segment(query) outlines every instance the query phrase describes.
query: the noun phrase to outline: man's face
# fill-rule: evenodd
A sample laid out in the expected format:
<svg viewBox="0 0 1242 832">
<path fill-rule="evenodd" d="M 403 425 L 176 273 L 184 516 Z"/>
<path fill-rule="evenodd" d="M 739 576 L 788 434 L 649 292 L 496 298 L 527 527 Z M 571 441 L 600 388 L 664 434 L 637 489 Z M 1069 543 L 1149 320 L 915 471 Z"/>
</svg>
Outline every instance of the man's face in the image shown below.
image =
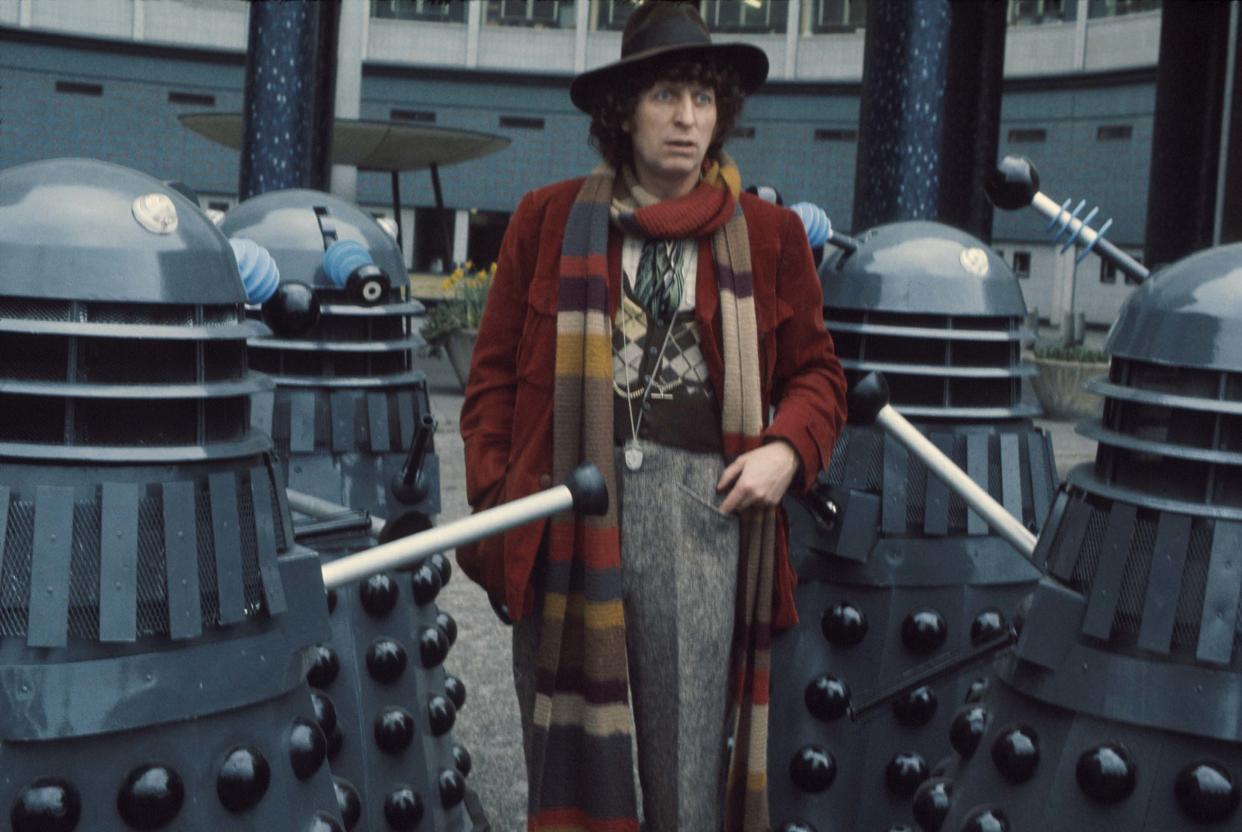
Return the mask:
<svg viewBox="0 0 1242 832">
<path fill-rule="evenodd" d="M 641 181 L 650 178 L 673 185 L 697 181 L 702 162 L 713 139 L 717 118 L 715 90 L 692 83 L 662 80 L 640 94 L 632 117 L 625 123 L 624 128 L 631 135 L 635 168 Z"/>
</svg>

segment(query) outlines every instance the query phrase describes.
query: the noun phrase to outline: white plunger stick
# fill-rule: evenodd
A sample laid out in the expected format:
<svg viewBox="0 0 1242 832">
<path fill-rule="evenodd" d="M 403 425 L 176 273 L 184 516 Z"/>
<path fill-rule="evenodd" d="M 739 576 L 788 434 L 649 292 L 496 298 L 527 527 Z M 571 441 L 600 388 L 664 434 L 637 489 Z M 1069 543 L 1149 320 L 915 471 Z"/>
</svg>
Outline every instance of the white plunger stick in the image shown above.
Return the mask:
<svg viewBox="0 0 1242 832">
<path fill-rule="evenodd" d="M 405 566 L 423 557 L 457 547 L 560 512 L 574 509 L 574 497 L 568 486 L 560 485 L 447 524 L 327 563 L 321 568 L 326 589 L 334 589 L 389 569 Z"/>
<path fill-rule="evenodd" d="M 287 496 L 290 509 L 317 519 L 330 519 L 352 511 L 350 508 L 309 494 L 291 489 L 287 489 Z M 370 515 L 370 533 L 377 538 L 381 533 L 386 523 L 386 519 Z"/>
<path fill-rule="evenodd" d="M 974 481 L 906 419 L 890 405 L 885 405 L 876 415 L 875 422 L 901 442 L 905 447 L 924 463 L 927 468 L 957 494 L 1000 536 L 1029 558 L 1034 554 L 1037 538 L 985 490 Z"/>
</svg>

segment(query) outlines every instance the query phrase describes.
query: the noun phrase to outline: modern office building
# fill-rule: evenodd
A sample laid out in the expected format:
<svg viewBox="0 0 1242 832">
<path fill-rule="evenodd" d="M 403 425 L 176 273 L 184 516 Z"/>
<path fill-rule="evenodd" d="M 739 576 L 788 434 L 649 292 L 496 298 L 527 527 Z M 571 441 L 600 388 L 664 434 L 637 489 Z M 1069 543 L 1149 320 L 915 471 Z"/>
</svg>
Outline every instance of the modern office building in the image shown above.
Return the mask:
<svg viewBox="0 0 1242 832">
<path fill-rule="evenodd" d="M 360 118 L 475 129 L 504 135 L 513 141 L 504 152 L 442 170 L 452 243 L 445 245 L 426 172 L 403 174 L 405 252 L 410 268 L 423 271 L 468 258 L 481 263 L 494 258 L 509 213 L 526 189 L 588 172 L 596 158 L 587 143 L 587 119 L 571 106 L 566 88 L 575 73 L 616 59 L 629 0 L 343 0 L 339 74 L 361 79 L 354 105 Z M 206 206 L 226 209 L 237 202 L 238 155 L 183 128 L 177 116 L 196 111 L 241 112 L 249 6 L 245 0 L 0 0 L 0 167 L 68 154 L 101 158 L 192 185 Z M 1059 200 L 1084 198 L 1114 220 L 1108 237 L 1132 253 L 1142 253 L 1161 15 L 1159 0 L 1010 0 L 1000 152 L 1026 154 L 1039 165 L 1045 192 Z M 788 202 L 807 200 L 823 205 L 838 228 L 852 230 L 851 220 L 866 0 L 701 0 L 702 12 L 719 40 L 743 39 L 766 50 L 772 64 L 770 80 L 748 103 L 729 146 L 748 183 L 774 185 Z M 1092 255 L 1075 267 L 1073 252 L 1059 256 L 1035 215 L 996 213 L 994 242 L 1023 279 L 1028 306 L 1057 324 L 1071 306 L 1097 325 L 1110 323 L 1131 287 Z M 362 171 L 345 182 L 355 200 L 377 215 L 391 215 L 389 174 Z"/>
</svg>

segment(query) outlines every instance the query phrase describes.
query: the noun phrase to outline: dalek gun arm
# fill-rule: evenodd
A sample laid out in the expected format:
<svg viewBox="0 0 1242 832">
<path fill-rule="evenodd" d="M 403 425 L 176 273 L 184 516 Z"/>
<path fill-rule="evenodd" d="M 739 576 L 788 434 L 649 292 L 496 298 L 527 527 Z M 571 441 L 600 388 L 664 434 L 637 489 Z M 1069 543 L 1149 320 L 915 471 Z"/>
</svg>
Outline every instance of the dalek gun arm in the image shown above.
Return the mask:
<svg viewBox="0 0 1242 832">
<path fill-rule="evenodd" d="M 562 484 L 450 523 L 380 545 L 324 564 L 322 570 L 325 589 L 332 590 L 392 568 L 407 566 L 425 557 L 497 534 L 512 528 L 570 510 L 585 515 L 598 516 L 608 512 L 609 497 L 602 475 L 592 463 L 585 463 L 574 470 Z"/>
<path fill-rule="evenodd" d="M 889 388 L 882 374 L 873 372 L 860 379 L 848 393 L 848 410 L 851 421 L 857 423 L 875 423 L 903 445 L 955 493 L 999 535 L 1028 558 L 1033 557 L 1038 539 L 1026 527 L 929 440 L 912 424 L 889 404 Z"/>
<path fill-rule="evenodd" d="M 1113 222 L 1109 218 L 1097 229 L 1090 225 L 1099 211 L 1098 206 L 1091 208 L 1084 218 L 1079 216 L 1087 205 L 1086 200 L 1080 200 L 1071 211 L 1072 198 L 1059 203 L 1041 191 L 1038 171 L 1032 162 L 1024 157 L 1005 156 L 989 176 L 985 186 L 987 196 L 996 207 L 1009 211 L 1030 207 L 1049 220 L 1046 231 L 1053 231 L 1053 243 L 1061 243 L 1062 254 L 1076 244 L 1081 247 L 1076 262 L 1080 262 L 1093 250 L 1101 257 L 1133 279 L 1143 283 L 1150 275 L 1151 271 L 1106 239 L 1104 235 Z"/>
</svg>

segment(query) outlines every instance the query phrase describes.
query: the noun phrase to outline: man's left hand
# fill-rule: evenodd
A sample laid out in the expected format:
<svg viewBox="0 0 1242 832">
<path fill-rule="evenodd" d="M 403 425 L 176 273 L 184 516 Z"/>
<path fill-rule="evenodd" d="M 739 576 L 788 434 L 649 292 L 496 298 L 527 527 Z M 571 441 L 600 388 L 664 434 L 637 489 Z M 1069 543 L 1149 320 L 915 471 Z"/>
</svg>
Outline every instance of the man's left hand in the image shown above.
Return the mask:
<svg viewBox="0 0 1242 832">
<path fill-rule="evenodd" d="M 800 461 L 794 448 L 784 440 L 776 440 L 741 455 L 725 468 L 716 487 L 719 492 L 731 489 L 718 509 L 723 513 L 732 513 L 755 506 L 775 506 L 781 501 L 799 468 Z"/>
</svg>

